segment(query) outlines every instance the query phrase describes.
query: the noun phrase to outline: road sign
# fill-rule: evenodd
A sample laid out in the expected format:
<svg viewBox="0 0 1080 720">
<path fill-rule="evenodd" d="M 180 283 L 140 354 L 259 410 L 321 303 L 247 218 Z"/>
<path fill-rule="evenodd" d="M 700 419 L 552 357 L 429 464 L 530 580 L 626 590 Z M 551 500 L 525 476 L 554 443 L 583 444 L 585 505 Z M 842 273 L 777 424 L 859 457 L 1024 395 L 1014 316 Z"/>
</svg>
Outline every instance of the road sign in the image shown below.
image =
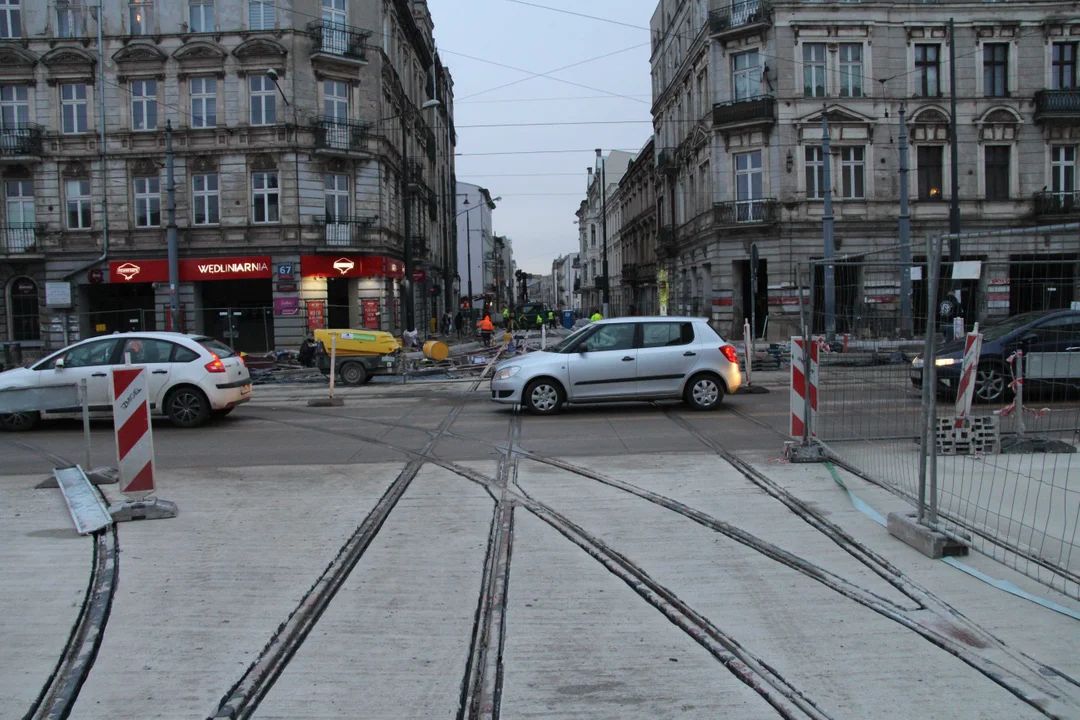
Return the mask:
<svg viewBox="0 0 1080 720">
<path fill-rule="evenodd" d="M 117 452 L 120 475 L 120 491 L 127 495 L 141 498 L 154 492 L 154 452 L 149 407 L 149 397 L 146 367 L 126 366 L 113 369 L 110 375 L 110 395 L 112 399 Z"/>
</svg>

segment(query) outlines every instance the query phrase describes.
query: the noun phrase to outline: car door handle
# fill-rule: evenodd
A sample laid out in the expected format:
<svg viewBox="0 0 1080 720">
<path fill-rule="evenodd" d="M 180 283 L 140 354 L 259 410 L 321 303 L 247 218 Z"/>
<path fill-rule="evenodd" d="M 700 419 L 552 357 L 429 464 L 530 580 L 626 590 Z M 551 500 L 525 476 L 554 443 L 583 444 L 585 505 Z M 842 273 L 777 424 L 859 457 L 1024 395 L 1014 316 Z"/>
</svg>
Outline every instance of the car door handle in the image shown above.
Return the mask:
<svg viewBox="0 0 1080 720">
<path fill-rule="evenodd" d="M 623 363 L 624 362 L 631 362 L 635 359 L 631 356 L 627 356 L 622 358 Z"/>
<path fill-rule="evenodd" d="M 107 375 L 108 374 L 99 372 L 100 373 L 94 373 L 93 372 L 92 377 L 107 377 Z"/>
<path fill-rule="evenodd" d="M 164 375 L 169 373 L 169 371 L 167 370 L 154 370 L 156 371 L 152 371 L 152 374 L 158 375 L 159 374 Z"/>
<path fill-rule="evenodd" d="M 684 357 L 687 357 L 696 356 L 696 353 L 692 351 L 688 351 L 683 354 Z"/>
</svg>

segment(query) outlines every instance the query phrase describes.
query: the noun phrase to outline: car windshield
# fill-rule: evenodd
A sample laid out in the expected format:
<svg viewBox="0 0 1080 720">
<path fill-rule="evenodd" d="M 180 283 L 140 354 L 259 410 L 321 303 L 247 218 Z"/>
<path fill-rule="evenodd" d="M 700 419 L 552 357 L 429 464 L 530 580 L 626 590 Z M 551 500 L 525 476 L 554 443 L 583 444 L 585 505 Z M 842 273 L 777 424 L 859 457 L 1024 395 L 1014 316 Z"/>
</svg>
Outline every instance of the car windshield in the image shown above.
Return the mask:
<svg viewBox="0 0 1080 720">
<path fill-rule="evenodd" d="M 593 325 L 586 325 L 554 345 L 547 350 L 554 353 L 561 353 L 566 352 L 568 348 L 572 347 L 577 341 L 584 337 L 586 333 L 591 331 L 596 327 Z"/>
<path fill-rule="evenodd" d="M 203 337 L 195 339 L 199 344 L 208 350 L 214 353 L 221 359 L 233 357 L 237 354 L 232 348 L 221 342 L 212 338 Z"/>
<path fill-rule="evenodd" d="M 1014 316 L 992 325 L 980 329 L 984 341 L 998 340 L 1032 323 L 1041 318 L 1047 315 L 1042 312 L 1036 312 L 1034 313 L 1026 313 Z"/>
</svg>

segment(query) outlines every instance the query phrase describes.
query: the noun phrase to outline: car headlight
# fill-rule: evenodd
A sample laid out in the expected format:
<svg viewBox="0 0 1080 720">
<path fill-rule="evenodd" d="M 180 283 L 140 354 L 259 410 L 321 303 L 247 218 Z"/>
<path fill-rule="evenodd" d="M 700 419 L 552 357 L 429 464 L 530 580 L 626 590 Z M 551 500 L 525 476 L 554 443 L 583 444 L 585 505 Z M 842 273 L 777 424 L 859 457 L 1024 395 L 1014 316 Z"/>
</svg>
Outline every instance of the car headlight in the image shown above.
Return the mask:
<svg viewBox="0 0 1080 720">
<path fill-rule="evenodd" d="M 915 357 L 912 362 L 912 367 L 916 369 L 921 369 L 923 366 L 923 361 L 921 357 Z"/>
<path fill-rule="evenodd" d="M 496 374 L 496 379 L 501 380 L 505 380 L 510 378 L 517 374 L 520 370 L 520 366 L 511 366 L 499 370 Z"/>
<path fill-rule="evenodd" d="M 956 358 L 937 358 L 935 361 L 935 365 L 939 367 L 944 366 L 950 366 L 956 364 L 960 362 L 960 360 Z"/>
</svg>

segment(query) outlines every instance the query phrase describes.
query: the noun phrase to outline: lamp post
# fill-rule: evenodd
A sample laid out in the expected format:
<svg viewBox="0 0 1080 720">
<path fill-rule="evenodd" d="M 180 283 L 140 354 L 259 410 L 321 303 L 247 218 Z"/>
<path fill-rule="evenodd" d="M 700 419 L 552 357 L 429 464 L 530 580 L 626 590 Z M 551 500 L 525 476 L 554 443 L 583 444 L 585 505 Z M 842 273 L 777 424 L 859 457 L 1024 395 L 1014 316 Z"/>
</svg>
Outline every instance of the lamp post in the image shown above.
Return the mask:
<svg viewBox="0 0 1080 720">
<path fill-rule="evenodd" d="M 474 305 L 471 252 L 472 245 L 471 240 L 471 226 L 469 213 L 473 210 L 484 205 L 482 202 L 472 207 L 468 207 L 455 215 L 455 219 L 465 214 L 467 227 L 466 232 L 467 256 L 467 280 L 468 306 L 471 319 Z M 463 194 L 458 194 L 457 197 L 465 197 L 464 204 L 466 206 L 470 205 L 467 192 Z M 494 203 L 502 200 L 501 196 L 490 200 L 490 209 L 494 209 Z"/>
<path fill-rule="evenodd" d="M 602 211 L 602 271 L 603 277 L 602 300 L 603 305 L 602 314 L 605 318 L 609 316 L 610 290 L 607 241 L 608 241 L 607 228 L 606 195 L 606 161 L 602 156 L 602 149 L 596 148 L 596 154 L 600 163 L 601 175 Z"/>
</svg>

